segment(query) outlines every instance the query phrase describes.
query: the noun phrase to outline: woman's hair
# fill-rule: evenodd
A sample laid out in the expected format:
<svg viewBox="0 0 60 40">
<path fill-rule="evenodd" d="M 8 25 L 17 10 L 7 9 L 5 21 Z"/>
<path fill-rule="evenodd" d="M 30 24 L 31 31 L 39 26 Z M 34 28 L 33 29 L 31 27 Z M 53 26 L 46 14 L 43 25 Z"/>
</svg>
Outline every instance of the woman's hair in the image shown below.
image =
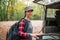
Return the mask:
<svg viewBox="0 0 60 40">
<path fill-rule="evenodd" d="M 26 12 L 25 10 L 24 17 L 25 19 L 26 16 Z"/>
</svg>

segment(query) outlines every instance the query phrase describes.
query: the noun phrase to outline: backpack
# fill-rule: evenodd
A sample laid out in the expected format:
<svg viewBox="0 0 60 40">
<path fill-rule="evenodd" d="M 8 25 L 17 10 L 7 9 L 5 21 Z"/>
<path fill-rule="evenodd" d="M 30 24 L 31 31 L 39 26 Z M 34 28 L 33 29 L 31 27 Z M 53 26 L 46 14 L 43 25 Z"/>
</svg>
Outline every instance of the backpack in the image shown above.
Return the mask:
<svg viewBox="0 0 60 40">
<path fill-rule="evenodd" d="M 6 40 L 20 40 L 21 39 L 19 35 L 18 36 L 18 31 L 19 23 L 21 20 L 18 22 L 17 22 L 11 26 L 10 30 L 8 31 L 6 36 Z M 28 21 L 25 19 L 24 18 L 25 26 L 24 32 L 28 31 L 27 30 L 28 25 Z"/>
</svg>

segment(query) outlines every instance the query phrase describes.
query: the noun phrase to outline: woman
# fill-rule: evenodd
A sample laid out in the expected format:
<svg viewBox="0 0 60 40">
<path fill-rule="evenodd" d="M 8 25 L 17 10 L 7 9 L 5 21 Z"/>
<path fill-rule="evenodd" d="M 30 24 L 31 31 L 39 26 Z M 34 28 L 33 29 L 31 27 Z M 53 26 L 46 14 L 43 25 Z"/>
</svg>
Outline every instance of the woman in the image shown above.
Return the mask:
<svg viewBox="0 0 60 40">
<path fill-rule="evenodd" d="M 33 29 L 30 19 L 31 15 L 32 17 L 33 8 L 30 6 L 29 6 L 25 8 L 25 16 L 19 24 L 19 26 L 18 31 L 19 29 L 18 34 L 20 36 L 21 40 L 32 40 L 32 37 L 38 37 L 36 36 L 40 34 L 32 34 L 32 29 Z M 26 26 L 25 27 L 26 23 L 24 22 L 24 19 L 28 22 L 27 26 L 28 24 L 27 31 L 24 32 L 23 30 L 24 30 Z M 23 25 L 24 25 L 24 26 L 23 27 Z"/>
</svg>

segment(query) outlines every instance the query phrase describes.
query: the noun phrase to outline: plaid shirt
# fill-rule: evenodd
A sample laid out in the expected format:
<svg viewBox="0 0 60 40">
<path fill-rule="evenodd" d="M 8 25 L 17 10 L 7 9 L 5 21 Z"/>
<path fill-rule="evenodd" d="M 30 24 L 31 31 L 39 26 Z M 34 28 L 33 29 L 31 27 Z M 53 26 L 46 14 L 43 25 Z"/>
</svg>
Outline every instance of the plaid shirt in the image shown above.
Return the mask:
<svg viewBox="0 0 60 40">
<path fill-rule="evenodd" d="M 24 40 L 28 38 L 28 33 L 23 31 L 25 26 L 24 27 L 25 23 L 23 18 L 20 23 L 18 24 L 20 24 L 18 28 L 18 35 L 22 37 L 21 40 Z"/>
</svg>

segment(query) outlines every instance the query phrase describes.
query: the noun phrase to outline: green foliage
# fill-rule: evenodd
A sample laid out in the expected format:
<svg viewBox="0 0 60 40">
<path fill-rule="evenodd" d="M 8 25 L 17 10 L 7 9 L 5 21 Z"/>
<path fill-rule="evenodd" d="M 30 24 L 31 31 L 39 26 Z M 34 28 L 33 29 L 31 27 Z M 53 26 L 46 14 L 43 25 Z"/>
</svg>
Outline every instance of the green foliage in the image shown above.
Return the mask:
<svg viewBox="0 0 60 40">
<path fill-rule="evenodd" d="M 48 12 L 47 17 L 55 17 L 55 11 L 57 10 L 53 9 L 48 9 L 47 14 Z"/>
<path fill-rule="evenodd" d="M 32 1 L 30 0 L 23 0 L 19 2 L 16 1 L 18 0 L 0 0 L 0 21 L 9 21 L 13 20 L 11 21 L 20 20 L 23 16 L 24 18 L 24 8 L 27 6 L 29 6 L 22 1 Z M 34 11 L 33 10 L 33 14 L 31 18 L 33 20 L 39 20 L 44 18 L 44 7 L 40 5 L 34 3 L 30 4 L 29 5 L 33 7 Z M 48 10 L 51 12 L 52 12 L 52 10 Z M 49 15 L 50 15 L 50 14 L 49 13 Z"/>
<path fill-rule="evenodd" d="M 31 19 L 36 20 L 40 20 L 44 18 L 45 17 L 41 17 L 44 16 L 44 10 L 43 6 L 33 3 L 30 5 L 32 6 L 34 10 L 33 13 L 33 17 L 32 15 Z M 41 14 L 42 14 L 42 15 L 41 16 Z"/>
<path fill-rule="evenodd" d="M 0 13 L 1 17 L 0 15 L 0 21 L 4 21 L 13 20 L 18 20 L 22 18 L 24 14 L 23 15 L 24 11 L 23 13 L 24 10 L 24 7 L 27 6 L 27 5 L 22 2 L 17 3 L 16 0 L 10 0 L 8 1 L 1 0 L 0 3 Z M 6 2 L 8 3 L 8 5 L 4 5 L 7 3 Z M 16 6 L 15 4 L 16 2 Z M 5 3 L 5 4 L 4 4 L 4 3 Z"/>
</svg>

